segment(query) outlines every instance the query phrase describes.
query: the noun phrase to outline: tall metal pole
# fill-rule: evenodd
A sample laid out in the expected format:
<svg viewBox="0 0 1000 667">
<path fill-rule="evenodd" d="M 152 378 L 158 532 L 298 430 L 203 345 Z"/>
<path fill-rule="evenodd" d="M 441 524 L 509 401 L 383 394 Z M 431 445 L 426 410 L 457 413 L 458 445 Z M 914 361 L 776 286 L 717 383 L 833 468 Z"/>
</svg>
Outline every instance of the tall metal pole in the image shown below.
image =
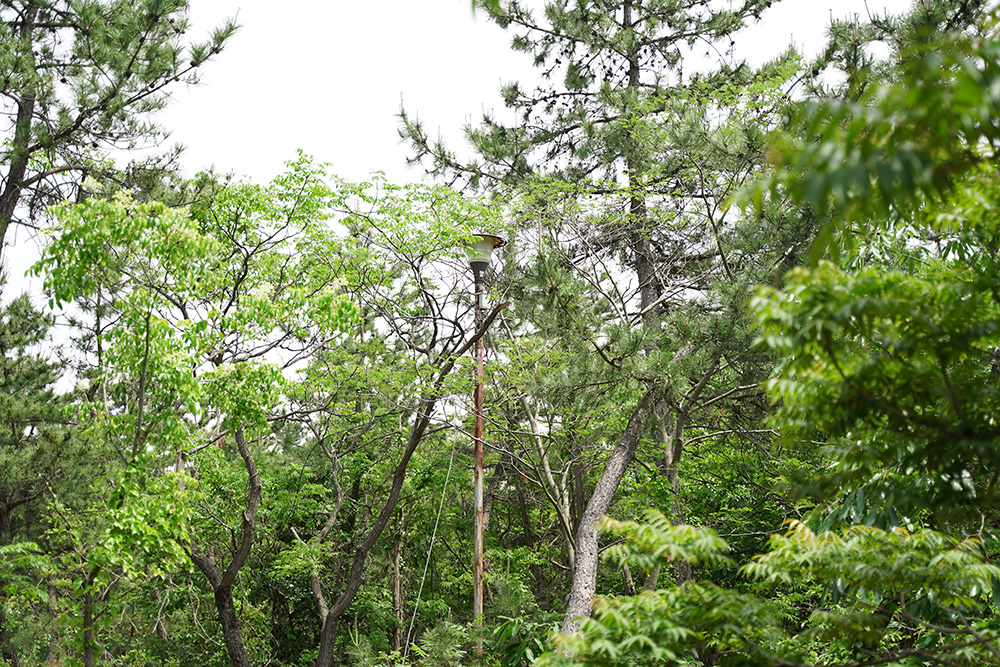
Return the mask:
<svg viewBox="0 0 1000 667">
<path fill-rule="evenodd" d="M 473 616 L 476 623 L 481 626 L 484 620 L 483 599 L 484 543 L 484 501 L 483 497 L 484 453 L 483 437 L 484 431 L 483 417 L 484 407 L 484 337 L 480 336 L 476 343 L 476 383 L 474 393 L 474 503 L 475 518 L 474 531 L 473 599 Z M 483 324 L 485 312 L 485 291 L 484 276 L 486 269 L 486 263 L 475 262 L 473 266 L 475 282 L 475 323 L 477 332 Z M 476 641 L 476 656 L 482 656 L 482 641 L 481 632 Z"/>
<path fill-rule="evenodd" d="M 476 381 L 474 395 L 474 513 L 473 613 L 474 621 L 481 629 L 484 624 L 483 590 L 484 566 L 484 507 L 483 488 L 484 466 L 484 386 L 484 338 L 481 331 L 485 323 L 486 308 L 484 303 L 486 294 L 485 274 L 489 266 L 491 252 L 505 243 L 500 237 L 487 234 L 476 234 L 477 240 L 470 245 L 469 258 L 475 281 L 475 329 L 480 335 L 476 342 Z M 481 630 L 476 638 L 476 657 L 482 657 L 483 647 Z"/>
</svg>

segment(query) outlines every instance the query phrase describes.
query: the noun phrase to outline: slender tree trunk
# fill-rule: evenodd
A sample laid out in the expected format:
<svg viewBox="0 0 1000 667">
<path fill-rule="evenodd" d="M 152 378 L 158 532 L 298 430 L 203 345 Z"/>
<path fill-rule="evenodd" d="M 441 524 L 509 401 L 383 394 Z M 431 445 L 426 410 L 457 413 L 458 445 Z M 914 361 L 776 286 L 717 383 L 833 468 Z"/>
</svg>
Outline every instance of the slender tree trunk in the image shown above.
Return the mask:
<svg viewBox="0 0 1000 667">
<path fill-rule="evenodd" d="M 88 591 L 84 594 L 82 619 L 83 633 L 84 667 L 94 667 L 95 663 L 94 658 L 94 649 L 95 639 L 93 633 L 93 611 L 94 601 L 93 596 L 89 589 L 90 582 L 87 582 Z"/>
<path fill-rule="evenodd" d="M 636 595 L 636 589 L 630 568 L 627 562 L 622 565 L 623 588 L 625 595 Z"/>
<path fill-rule="evenodd" d="M 651 570 L 646 578 L 643 586 L 643 590 L 648 591 L 652 591 L 657 588 L 658 580 L 661 571 L 661 567 L 658 563 Z"/>
<path fill-rule="evenodd" d="M 668 482 L 670 483 L 673 494 L 673 505 L 671 521 L 674 526 L 685 523 L 685 519 L 680 494 L 680 486 L 678 469 L 675 464 L 668 470 Z M 674 574 L 677 584 L 681 584 L 692 579 L 693 575 L 692 567 L 690 562 L 682 560 L 678 560 L 673 563 Z"/>
<path fill-rule="evenodd" d="M 220 624 L 223 630 L 223 637 L 231 667 L 249 667 L 251 663 L 242 639 L 241 629 L 232 594 L 232 581 L 225 580 L 216 567 L 211 556 L 192 551 L 191 558 L 203 573 L 208 580 L 212 588 Z"/>
<path fill-rule="evenodd" d="M 211 551 L 204 553 L 192 542 L 188 545 L 188 555 L 205 576 L 213 591 L 231 667 L 249 667 L 251 663 L 242 640 L 241 631 L 232 596 L 232 587 L 240 570 L 249 556 L 253 542 L 253 536 L 256 515 L 262 495 L 262 486 L 253 456 L 247 444 L 243 427 L 239 425 L 234 432 L 237 448 L 246 468 L 248 478 L 247 503 L 243 516 L 237 549 L 224 572 L 220 572 Z"/>
<path fill-rule="evenodd" d="M 629 464 L 634 458 L 636 449 L 651 415 L 655 390 L 649 389 L 633 412 L 617 446 L 612 453 L 582 515 L 576 537 L 576 560 L 566 614 L 562 628 L 562 633 L 571 634 L 577 632 L 582 619 L 590 615 L 590 605 L 596 593 L 596 585 L 599 550 L 599 538 L 596 526 L 598 519 L 608 511 L 618 487 Z"/>
<path fill-rule="evenodd" d="M 672 428 L 668 431 L 664 428 L 664 457 L 662 468 L 670 485 L 673 497 L 671 519 L 673 525 L 682 525 L 685 521 L 679 474 L 679 465 L 685 446 L 684 433 L 692 410 L 712 378 L 719 370 L 719 357 L 718 352 L 699 381 L 687 391 L 677 409 Z M 676 561 L 673 568 L 677 584 L 681 584 L 693 578 L 693 571 L 690 563 L 686 561 Z M 656 586 L 655 577 L 652 582 L 647 581 L 647 585 Z M 655 568 L 654 572 L 658 576 L 660 568 Z"/>
<path fill-rule="evenodd" d="M 685 393 L 679 405 L 675 407 L 676 412 L 673 427 L 668 431 L 663 429 L 664 457 L 662 467 L 670 484 L 673 496 L 672 517 L 672 525 L 680 525 L 685 522 L 679 475 L 679 463 L 685 447 L 684 433 L 692 411 L 711 380 L 719 370 L 719 354 L 717 350 L 713 359 L 699 381 Z M 693 578 L 691 563 L 684 561 L 675 562 L 674 572 L 678 585 Z M 647 586 L 655 587 L 656 579 L 653 575 L 659 576 L 659 566 L 651 574 L 652 581 L 647 581 Z"/>
<path fill-rule="evenodd" d="M 503 461 L 498 461 L 493 469 L 493 473 L 488 484 L 484 498 L 483 527 L 484 533 L 489 531 L 490 521 L 495 500 L 499 492 L 501 483 L 504 478 L 504 466 Z"/>
<path fill-rule="evenodd" d="M 532 550 L 538 539 L 532 528 L 531 521 L 520 472 L 515 469 L 513 476 L 520 517 L 522 524 L 522 535 L 520 543 Z M 528 566 L 536 591 L 545 591 L 544 580 L 540 567 L 535 562 Z"/>
<path fill-rule="evenodd" d="M 393 606 L 397 624 L 393 633 L 393 649 L 397 651 L 402 649 L 405 638 L 405 602 L 403 594 L 403 586 L 402 557 L 404 542 L 403 522 L 401 517 L 399 531 L 394 542 L 393 555 Z"/>
<path fill-rule="evenodd" d="M 231 667 L 250 667 L 251 663 L 243 642 L 239 620 L 236 611 L 231 587 L 224 586 L 214 590 L 214 596 L 216 607 L 223 632 L 223 639 L 226 646 Z"/>
<path fill-rule="evenodd" d="M 327 617 L 323 624 L 321 631 L 320 644 L 316 662 L 317 666 L 329 666 L 333 664 L 333 652 L 335 640 L 337 632 L 337 626 L 339 615 L 335 617 L 328 613 Z"/>
<path fill-rule="evenodd" d="M 10 151 L 10 160 L 3 189 L 0 193 L 0 251 L 21 197 L 22 186 L 30 157 L 31 132 L 37 95 L 33 87 L 29 86 L 17 101 L 17 111 L 14 123 L 14 135 Z M 33 52 L 30 43 L 39 5 L 30 1 L 21 16 L 19 38 L 27 44 L 24 53 L 28 61 L 28 68 L 33 71 L 35 66 Z"/>
<path fill-rule="evenodd" d="M 571 431 L 572 453 L 573 459 L 571 463 L 571 517 L 574 535 L 578 529 L 580 519 L 585 509 L 587 500 L 586 495 L 586 487 L 584 479 L 584 467 L 580 462 L 582 451 L 574 433 Z"/>
<path fill-rule="evenodd" d="M 362 542 L 355 551 L 351 570 L 344 590 L 340 597 L 326 613 L 324 618 L 320 636 L 320 644 L 315 667 L 331 667 L 333 660 L 333 652 L 337 631 L 337 625 L 339 618 L 353 600 L 363 581 L 364 565 L 368 554 L 381 534 L 395 510 L 402 488 L 408 465 L 430 422 L 431 413 L 437 400 L 436 396 L 424 402 L 419 412 L 406 449 L 394 472 L 390 492 L 377 519 Z"/>
<path fill-rule="evenodd" d="M 524 546 L 531 547 L 536 543 L 537 537 L 533 530 L 529 513 L 527 499 L 525 495 L 520 471 L 515 470 L 514 475 L 515 489 L 522 526 L 522 542 Z"/>
<path fill-rule="evenodd" d="M 365 537 L 356 549 L 347 582 L 341 595 L 324 615 L 316 667 L 332 667 L 333 652 L 337 631 L 337 624 L 340 617 L 354 599 L 363 581 L 365 562 L 370 551 L 393 515 L 398 502 L 411 458 L 423 438 L 440 395 L 440 391 L 445 379 L 453 369 L 458 358 L 469 350 L 484 334 L 507 303 L 503 303 L 493 308 L 485 318 L 473 337 L 452 353 L 439 372 L 429 396 L 420 406 L 405 450 L 393 473 L 390 491 L 377 518 Z"/>
<path fill-rule="evenodd" d="M 541 431 L 538 419 L 526 397 L 521 397 L 521 404 L 524 409 L 529 422 L 538 459 L 536 470 L 541 482 L 541 487 L 552 505 L 556 511 L 559 529 L 564 541 L 569 569 L 572 571 L 575 565 L 576 549 L 570 509 L 571 502 L 568 492 L 557 483 L 552 471 L 547 449 L 542 441 Z"/>
<path fill-rule="evenodd" d="M 271 626 L 270 637 L 271 649 L 274 660 L 280 664 L 289 662 L 289 657 L 284 640 L 285 631 L 290 626 L 290 615 L 288 609 L 288 598 L 276 587 L 271 587 Z"/>
<path fill-rule="evenodd" d="M 361 498 L 361 480 L 366 471 L 359 469 L 352 482 L 351 489 L 348 495 L 349 504 L 348 505 L 349 509 L 354 508 L 353 511 L 349 511 L 345 521 L 344 529 L 347 534 L 353 534 L 356 526 L 358 504 Z"/>
<path fill-rule="evenodd" d="M 664 431 L 663 443 L 664 449 L 664 456 L 660 466 L 660 474 L 666 477 L 672 494 L 671 510 L 670 515 L 671 524 L 675 526 L 685 523 L 684 511 L 680 493 L 679 465 L 681 455 L 683 451 L 682 427 Z M 678 585 L 693 578 L 693 574 L 690 563 L 683 561 L 676 561 L 673 565 L 673 572 Z M 661 566 L 657 565 L 652 568 L 643 586 L 643 590 L 653 590 L 657 588 L 659 576 L 661 572 Z M 683 419 L 678 417 L 679 422 Z"/>
</svg>

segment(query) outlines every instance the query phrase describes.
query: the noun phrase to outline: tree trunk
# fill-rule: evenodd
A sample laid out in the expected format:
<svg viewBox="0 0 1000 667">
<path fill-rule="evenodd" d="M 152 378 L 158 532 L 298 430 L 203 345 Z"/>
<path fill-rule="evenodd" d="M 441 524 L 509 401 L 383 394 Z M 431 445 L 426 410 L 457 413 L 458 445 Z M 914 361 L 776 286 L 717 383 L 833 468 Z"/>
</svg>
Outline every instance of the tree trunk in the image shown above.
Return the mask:
<svg viewBox="0 0 1000 667">
<path fill-rule="evenodd" d="M 657 564 L 650 571 L 643 585 L 643 590 L 648 591 L 652 591 L 656 590 L 661 569 L 661 565 Z"/>
<path fill-rule="evenodd" d="M 671 520 L 672 525 L 682 525 L 685 521 L 680 495 L 680 486 L 677 461 L 674 461 L 674 464 L 669 468 L 667 477 L 673 493 L 673 504 Z M 675 578 L 677 584 L 681 584 L 694 578 L 691 563 L 683 560 L 678 560 L 673 563 L 673 570 Z M 678 458 L 680 453 L 679 446 L 676 450 Z"/>
<path fill-rule="evenodd" d="M 579 529 L 579 522 L 586 506 L 586 486 L 584 478 L 584 467 L 581 463 L 582 451 L 574 432 L 570 431 L 570 435 L 572 446 L 571 453 L 573 458 L 570 464 L 571 478 L 571 515 L 573 534 Z"/>
<path fill-rule="evenodd" d="M 404 542 L 403 520 L 401 517 L 398 535 L 394 541 L 393 556 L 393 606 L 397 624 L 393 633 L 393 650 L 398 651 L 402 649 L 405 638 L 405 602 L 403 594 L 403 574 L 401 565 Z"/>
<path fill-rule="evenodd" d="M 489 532 L 490 520 L 495 500 L 499 492 L 501 483 L 503 480 L 505 471 L 503 462 L 502 460 L 497 462 L 493 469 L 493 474 L 487 487 L 484 499 L 483 526 L 484 533 Z"/>
<path fill-rule="evenodd" d="M 583 618 L 590 616 L 590 605 L 595 595 L 599 546 L 596 522 L 608 510 L 627 467 L 634 457 L 637 446 L 648 422 L 661 399 L 649 388 L 635 409 L 592 494 L 580 519 L 576 535 L 576 564 L 562 632 L 568 634 L 577 633 Z M 651 350 L 660 338 L 660 318 L 656 310 L 660 301 L 661 291 L 653 259 L 655 255 L 650 239 L 649 220 L 642 185 L 643 168 L 633 152 L 626 151 L 624 155 L 629 188 L 628 238 L 633 257 L 633 265 L 639 284 L 640 306 L 647 337 L 646 348 Z M 640 70 L 639 54 L 633 50 L 628 56 L 629 68 L 627 85 L 628 89 L 638 89 Z M 622 28 L 632 28 L 632 1 L 625 0 L 622 7 Z"/>
<path fill-rule="evenodd" d="M 232 581 L 225 578 L 220 574 L 211 557 L 200 553 L 192 545 L 190 555 L 192 560 L 205 575 L 212 588 L 220 624 L 223 630 L 223 637 L 231 667 L 247 667 L 251 664 L 242 639 L 241 630 L 232 595 Z"/>
<path fill-rule="evenodd" d="M 223 638 L 232 667 L 250 667 L 251 664 L 242 639 L 241 630 L 233 599 L 231 587 L 225 586 L 214 590 L 214 596 L 219 618 L 223 631 Z"/>
<path fill-rule="evenodd" d="M 333 652 L 339 618 L 353 600 L 363 580 L 365 562 L 368 554 L 381 534 L 395 510 L 402 488 L 408 465 L 430 422 L 430 417 L 438 396 L 434 396 L 422 405 L 411 433 L 408 445 L 394 471 L 390 492 L 377 519 L 355 552 L 352 565 L 345 588 L 340 597 L 326 613 L 321 630 L 319 651 L 317 656 L 316 667 L 331 667 L 333 659 Z M 454 363 L 446 367 L 449 372 Z"/>
<path fill-rule="evenodd" d="M 632 596 L 636 595 L 636 589 L 629 565 L 626 561 L 622 566 L 622 573 L 624 594 Z"/>
<path fill-rule="evenodd" d="M 669 431 L 663 428 L 664 455 L 661 470 L 666 476 L 673 494 L 671 517 L 672 525 L 680 525 L 685 522 L 679 477 L 679 463 L 685 447 L 684 432 L 692 409 L 719 368 L 718 352 L 709 367 L 695 386 L 690 388 L 677 408 L 673 425 Z M 681 584 L 693 578 L 691 563 L 684 561 L 676 561 L 673 567 L 676 583 Z M 652 581 L 647 581 L 647 587 L 655 587 L 659 571 L 658 567 L 650 573 Z"/>
<path fill-rule="evenodd" d="M 203 553 L 193 541 L 187 546 L 189 557 L 206 577 L 213 591 L 231 667 L 249 667 L 250 661 L 241 637 L 241 632 L 232 597 L 232 587 L 238 573 L 246 561 L 251 551 L 256 515 L 262 495 L 262 486 L 253 456 L 247 444 L 243 427 L 239 425 L 234 433 L 238 451 L 244 462 L 248 477 L 247 503 L 242 518 L 242 523 L 236 551 L 225 572 L 221 573 L 216 565 L 212 552 Z"/>
<path fill-rule="evenodd" d="M 271 586 L 271 621 L 270 636 L 271 652 L 274 660 L 279 664 L 286 664 L 291 660 L 285 643 L 286 631 L 291 622 L 288 607 L 288 598 L 275 586 Z"/>
<path fill-rule="evenodd" d="M 0 195 L 0 251 L 21 197 L 22 185 L 29 161 L 32 123 L 36 101 L 36 94 L 33 87 L 29 85 L 17 101 L 17 110 L 14 126 L 14 136 L 10 151 L 10 161 L 3 191 Z M 20 39 L 30 44 L 38 9 L 36 3 L 28 3 L 21 17 L 19 35 Z M 24 50 L 29 61 L 29 69 L 34 70 L 33 50 L 30 46 Z"/>
<path fill-rule="evenodd" d="M 522 535 L 518 543 L 533 550 L 534 546 L 538 539 L 531 526 L 531 520 L 524 491 L 520 472 L 515 467 L 513 476 L 520 517 L 522 524 Z M 528 566 L 536 590 L 542 591 L 546 589 L 541 569 L 537 563 L 533 563 Z"/>
<path fill-rule="evenodd" d="M 566 614 L 562 628 L 563 634 L 577 633 L 582 619 L 590 615 L 590 605 L 596 593 L 596 584 L 599 549 L 599 538 L 596 526 L 598 519 L 608 511 L 618 487 L 630 462 L 634 458 L 636 449 L 652 412 L 655 390 L 649 389 L 635 408 L 621 437 L 618 444 L 612 453 L 585 508 L 576 537 L 576 560 Z"/>
<path fill-rule="evenodd" d="M 330 667 L 333 663 L 333 652 L 335 641 L 339 616 L 334 616 L 328 613 L 321 630 L 319 650 L 316 663 L 318 667 Z"/>
<path fill-rule="evenodd" d="M 531 521 L 522 481 L 522 474 L 515 469 L 514 475 L 515 489 L 522 526 L 522 536 L 521 541 L 522 545 L 532 548 L 537 540 L 537 537 L 532 528 Z"/>
<path fill-rule="evenodd" d="M 95 663 L 94 658 L 94 649 L 95 639 L 93 635 L 93 596 L 89 589 L 91 582 L 87 582 L 88 589 L 84 596 L 83 604 L 82 625 L 83 629 L 84 667 L 94 667 Z"/>
<path fill-rule="evenodd" d="M 528 419 L 538 459 L 536 471 L 540 481 L 542 490 L 556 511 L 560 533 L 562 535 L 567 556 L 568 566 L 571 572 L 575 566 L 576 547 L 574 538 L 570 508 L 571 503 L 569 495 L 556 481 L 552 472 L 547 449 L 543 443 L 538 419 L 526 397 L 521 396 L 521 404 Z"/>
</svg>

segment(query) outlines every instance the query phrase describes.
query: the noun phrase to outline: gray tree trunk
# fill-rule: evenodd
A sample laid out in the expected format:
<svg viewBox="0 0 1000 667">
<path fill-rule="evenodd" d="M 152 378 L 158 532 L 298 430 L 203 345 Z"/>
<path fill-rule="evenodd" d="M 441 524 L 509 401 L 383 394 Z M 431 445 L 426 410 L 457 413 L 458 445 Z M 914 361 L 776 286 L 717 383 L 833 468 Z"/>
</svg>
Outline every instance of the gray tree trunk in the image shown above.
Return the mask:
<svg viewBox="0 0 1000 667">
<path fill-rule="evenodd" d="M 636 449 L 651 415 L 655 390 L 649 389 L 635 408 L 619 441 L 608 461 L 582 515 L 576 537 L 576 558 L 566 614 L 561 631 L 567 635 L 577 632 L 583 619 L 589 616 L 591 603 L 596 593 L 596 584 L 599 549 L 599 538 L 596 526 L 598 519 L 608 511 L 618 487 L 629 464 L 635 456 Z"/>
</svg>

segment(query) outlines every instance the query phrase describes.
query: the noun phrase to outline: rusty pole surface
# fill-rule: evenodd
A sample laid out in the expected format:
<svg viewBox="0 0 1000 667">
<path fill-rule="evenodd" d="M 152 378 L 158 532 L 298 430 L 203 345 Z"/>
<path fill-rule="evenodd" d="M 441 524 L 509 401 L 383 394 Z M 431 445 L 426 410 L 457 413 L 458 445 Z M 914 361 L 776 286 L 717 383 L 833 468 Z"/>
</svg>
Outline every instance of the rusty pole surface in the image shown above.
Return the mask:
<svg viewBox="0 0 1000 667">
<path fill-rule="evenodd" d="M 484 546 L 484 507 L 483 488 L 484 466 L 483 423 L 484 401 L 484 337 L 480 337 L 476 344 L 476 382 L 474 394 L 474 499 L 475 521 L 474 526 L 473 605 L 473 615 L 475 622 L 481 626 L 484 621 L 483 598 Z M 477 331 L 482 325 L 484 314 L 484 303 L 485 289 L 483 278 L 484 270 L 474 270 L 476 295 L 475 320 Z M 480 635 L 476 641 L 476 656 L 482 656 L 482 639 Z"/>
</svg>

